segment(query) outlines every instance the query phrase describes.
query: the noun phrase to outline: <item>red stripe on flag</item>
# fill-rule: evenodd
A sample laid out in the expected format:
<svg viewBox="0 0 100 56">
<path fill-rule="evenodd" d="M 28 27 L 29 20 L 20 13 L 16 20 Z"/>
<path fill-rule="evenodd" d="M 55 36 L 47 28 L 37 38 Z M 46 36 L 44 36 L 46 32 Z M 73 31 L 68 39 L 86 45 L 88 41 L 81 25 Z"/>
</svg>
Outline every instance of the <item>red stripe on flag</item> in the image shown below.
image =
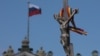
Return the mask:
<svg viewBox="0 0 100 56">
<path fill-rule="evenodd" d="M 38 15 L 36 14 L 41 14 L 41 10 L 40 9 L 36 9 L 38 10 L 29 11 L 29 16 Z"/>
</svg>

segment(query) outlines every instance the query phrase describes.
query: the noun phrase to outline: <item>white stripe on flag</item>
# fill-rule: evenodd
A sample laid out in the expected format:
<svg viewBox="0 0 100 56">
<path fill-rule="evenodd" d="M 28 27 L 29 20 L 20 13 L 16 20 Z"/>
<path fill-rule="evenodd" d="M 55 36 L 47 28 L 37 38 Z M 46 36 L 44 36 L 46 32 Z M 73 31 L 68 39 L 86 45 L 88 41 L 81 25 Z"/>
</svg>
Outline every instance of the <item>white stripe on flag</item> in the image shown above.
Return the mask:
<svg viewBox="0 0 100 56">
<path fill-rule="evenodd" d="M 29 4 L 29 8 L 35 7 L 35 8 L 39 9 L 40 7 L 36 5 L 33 4 Z"/>
</svg>

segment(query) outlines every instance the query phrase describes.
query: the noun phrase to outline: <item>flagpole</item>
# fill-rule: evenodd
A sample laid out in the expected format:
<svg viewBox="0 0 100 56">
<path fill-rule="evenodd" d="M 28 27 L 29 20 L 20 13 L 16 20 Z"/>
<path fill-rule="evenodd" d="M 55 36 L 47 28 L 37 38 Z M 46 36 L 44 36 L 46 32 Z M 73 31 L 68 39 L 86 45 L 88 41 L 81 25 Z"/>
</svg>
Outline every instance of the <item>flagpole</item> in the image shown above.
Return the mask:
<svg viewBox="0 0 100 56">
<path fill-rule="evenodd" d="M 37 7 L 39 6 L 31 5 L 32 6 L 34 7 L 35 6 L 37 10 L 35 11 L 31 11 L 31 12 L 30 14 L 29 8 L 30 6 L 30 1 L 28 0 L 28 13 L 27 26 L 27 37 L 29 40 L 30 34 L 30 16 L 38 14 L 42 13 L 41 12 L 41 10 Z"/>
<path fill-rule="evenodd" d="M 27 25 L 27 37 L 29 41 L 30 33 L 30 22 L 29 11 L 29 2 L 30 4 L 29 0 L 28 1 L 28 14 Z"/>
</svg>

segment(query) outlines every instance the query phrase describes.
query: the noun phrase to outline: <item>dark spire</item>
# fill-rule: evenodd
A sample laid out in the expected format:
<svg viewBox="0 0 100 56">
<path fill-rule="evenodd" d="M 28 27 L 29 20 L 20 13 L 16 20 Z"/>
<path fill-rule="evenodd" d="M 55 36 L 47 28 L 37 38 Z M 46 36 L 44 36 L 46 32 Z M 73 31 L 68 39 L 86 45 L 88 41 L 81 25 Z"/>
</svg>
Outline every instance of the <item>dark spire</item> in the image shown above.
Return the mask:
<svg viewBox="0 0 100 56">
<path fill-rule="evenodd" d="M 93 50 L 92 52 L 92 56 L 99 56 L 99 52 L 97 50 Z"/>
<path fill-rule="evenodd" d="M 10 45 L 7 51 L 7 52 L 12 53 L 14 52 L 11 45 Z"/>
<path fill-rule="evenodd" d="M 46 54 L 44 50 L 43 51 L 43 47 L 39 47 L 41 48 L 37 51 L 37 55 L 40 56 L 46 56 Z"/>
<path fill-rule="evenodd" d="M 9 46 L 8 50 L 3 52 L 3 56 L 13 56 L 14 54 L 14 52 L 11 46 Z"/>
<path fill-rule="evenodd" d="M 53 56 L 53 52 L 51 51 L 49 51 L 47 55 L 48 56 Z"/>
<path fill-rule="evenodd" d="M 22 42 L 22 46 L 26 46 L 29 47 L 29 40 L 26 36 L 25 38 Z"/>
<path fill-rule="evenodd" d="M 31 52 L 33 49 L 29 47 L 29 41 L 28 37 L 25 37 L 23 41 L 22 39 L 22 48 L 17 49 L 22 52 L 24 51 Z"/>
</svg>

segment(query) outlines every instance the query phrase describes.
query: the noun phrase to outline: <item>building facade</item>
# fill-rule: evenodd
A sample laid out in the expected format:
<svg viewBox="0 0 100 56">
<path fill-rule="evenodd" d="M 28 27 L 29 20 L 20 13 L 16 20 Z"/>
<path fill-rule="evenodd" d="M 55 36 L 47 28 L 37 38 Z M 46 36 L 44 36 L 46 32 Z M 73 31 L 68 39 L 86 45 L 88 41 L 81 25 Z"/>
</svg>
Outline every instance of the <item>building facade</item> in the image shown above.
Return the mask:
<svg viewBox="0 0 100 56">
<path fill-rule="evenodd" d="M 10 45 L 8 49 L 8 50 L 3 52 L 3 56 L 53 56 L 53 52 L 52 51 L 48 51 L 47 54 L 43 49 L 43 48 L 42 46 L 39 50 L 38 49 L 36 53 L 33 53 L 33 48 L 30 48 L 29 44 L 29 40 L 26 36 L 25 38 L 22 42 L 22 44 L 21 48 L 18 48 L 18 52 L 16 53 L 14 53 L 14 51 L 12 47 Z"/>
</svg>

